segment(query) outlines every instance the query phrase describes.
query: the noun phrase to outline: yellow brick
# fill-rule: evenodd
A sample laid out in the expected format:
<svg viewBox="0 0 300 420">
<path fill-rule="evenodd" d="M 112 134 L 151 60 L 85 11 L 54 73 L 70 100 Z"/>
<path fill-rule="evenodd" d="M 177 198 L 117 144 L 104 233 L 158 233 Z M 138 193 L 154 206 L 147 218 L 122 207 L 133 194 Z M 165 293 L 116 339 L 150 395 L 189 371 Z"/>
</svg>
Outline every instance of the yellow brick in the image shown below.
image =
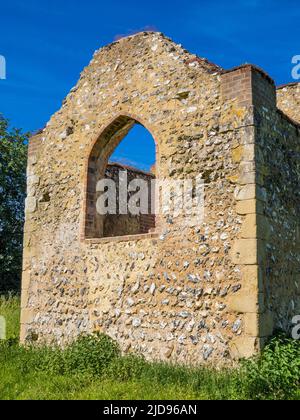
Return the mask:
<svg viewBox="0 0 300 420">
<path fill-rule="evenodd" d="M 244 264 L 248 265 L 257 264 L 257 240 L 255 239 L 240 239 L 235 241 L 232 248 L 231 253 L 232 262 L 235 264 Z"/>
<path fill-rule="evenodd" d="M 21 308 L 26 308 L 28 303 L 29 293 L 29 289 L 27 288 L 22 288 L 21 301 Z"/>
<path fill-rule="evenodd" d="M 244 333 L 250 336 L 259 336 L 259 319 L 260 315 L 256 313 L 246 313 L 244 317 Z"/>
<path fill-rule="evenodd" d="M 257 293 L 254 289 L 250 295 L 249 290 L 245 289 L 241 289 L 240 291 L 234 294 L 227 297 L 226 302 L 228 312 L 245 313 L 259 313 L 263 312 L 264 308 L 264 297 L 263 293 Z"/>
<path fill-rule="evenodd" d="M 243 337 L 238 337 L 233 340 L 230 344 L 230 349 L 232 357 L 236 359 L 249 358 L 258 353 L 258 348 L 257 339 L 254 337 L 241 336 Z"/>
<path fill-rule="evenodd" d="M 22 308 L 21 315 L 21 324 L 26 324 L 32 322 L 32 321 L 34 317 L 34 312 L 32 310 L 28 309 Z"/>
<path fill-rule="evenodd" d="M 262 292 L 263 286 L 263 276 L 262 269 L 257 265 L 245 265 L 247 266 L 243 266 L 241 270 L 242 276 L 243 289 L 245 290 L 245 289 L 250 293 Z"/>
<path fill-rule="evenodd" d="M 256 200 L 254 199 L 250 199 L 252 200 L 246 200 L 240 201 L 237 203 L 237 207 L 236 209 L 238 214 L 243 215 L 254 213 L 256 213 Z"/>
<path fill-rule="evenodd" d="M 257 295 L 253 292 L 250 296 L 247 291 L 242 289 L 241 291 L 229 296 L 226 301 L 227 306 L 227 310 L 231 312 L 244 313 L 257 313 L 259 309 L 258 306 L 258 300 Z"/>
<path fill-rule="evenodd" d="M 253 185 L 254 182 L 255 184 L 256 179 L 256 175 L 255 171 L 251 171 L 247 172 L 242 171 L 239 176 L 239 183 L 242 185 L 249 185 L 247 184 Z"/>
<path fill-rule="evenodd" d="M 243 145 L 243 160 L 246 161 L 254 161 L 255 159 L 255 145 L 253 144 L 246 144 L 248 145 Z"/>
<path fill-rule="evenodd" d="M 246 217 L 244 222 L 243 223 L 241 231 L 241 237 L 244 238 L 256 238 L 257 236 L 257 216 L 254 212 L 254 214 L 248 214 Z"/>
<path fill-rule="evenodd" d="M 249 184 L 239 188 L 238 191 L 235 196 L 237 201 L 247 200 L 251 199 L 255 199 L 256 195 L 256 185 L 254 184 Z"/>
</svg>

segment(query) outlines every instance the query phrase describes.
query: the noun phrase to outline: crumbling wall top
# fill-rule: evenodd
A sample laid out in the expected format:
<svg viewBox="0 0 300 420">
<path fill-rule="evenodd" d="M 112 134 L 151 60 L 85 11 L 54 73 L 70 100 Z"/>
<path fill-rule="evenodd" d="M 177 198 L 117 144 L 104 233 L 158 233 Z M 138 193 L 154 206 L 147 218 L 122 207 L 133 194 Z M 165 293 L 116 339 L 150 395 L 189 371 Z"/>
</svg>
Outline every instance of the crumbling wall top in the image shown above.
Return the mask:
<svg viewBox="0 0 300 420">
<path fill-rule="evenodd" d="M 277 88 L 277 105 L 279 109 L 295 122 L 299 125 L 300 123 L 300 82 L 294 82 L 293 83 L 282 85 Z"/>
</svg>

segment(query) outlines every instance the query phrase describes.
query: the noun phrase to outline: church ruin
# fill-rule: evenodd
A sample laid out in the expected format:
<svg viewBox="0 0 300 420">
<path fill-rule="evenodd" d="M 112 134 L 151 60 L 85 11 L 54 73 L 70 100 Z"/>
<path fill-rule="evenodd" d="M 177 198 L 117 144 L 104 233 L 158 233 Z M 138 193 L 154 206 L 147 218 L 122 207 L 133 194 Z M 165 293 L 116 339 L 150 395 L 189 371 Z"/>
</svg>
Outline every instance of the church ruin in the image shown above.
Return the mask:
<svg viewBox="0 0 300 420">
<path fill-rule="evenodd" d="M 257 353 L 277 328 L 290 332 L 293 316 L 300 314 L 300 85 L 296 83 L 276 89 L 273 80 L 259 68 L 247 64 L 227 71 L 188 52 L 160 33 L 145 32 L 119 40 L 98 50 L 63 104 L 44 129 L 30 140 L 29 148 L 22 292 L 21 341 L 54 342 L 62 346 L 83 333 L 104 332 L 116 340 L 124 352 L 142 353 L 146 358 L 191 363 L 212 362 L 222 364 Z M 179 216 L 148 214 L 130 220 L 121 214 L 105 220 L 96 214 L 96 182 L 107 173 L 109 156 L 135 123 L 141 124 L 151 133 L 156 144 L 155 177 L 160 180 L 195 179 L 200 174 L 204 183 L 204 217 L 201 223 Z M 139 173 L 139 177 L 151 181 L 153 174 Z"/>
</svg>

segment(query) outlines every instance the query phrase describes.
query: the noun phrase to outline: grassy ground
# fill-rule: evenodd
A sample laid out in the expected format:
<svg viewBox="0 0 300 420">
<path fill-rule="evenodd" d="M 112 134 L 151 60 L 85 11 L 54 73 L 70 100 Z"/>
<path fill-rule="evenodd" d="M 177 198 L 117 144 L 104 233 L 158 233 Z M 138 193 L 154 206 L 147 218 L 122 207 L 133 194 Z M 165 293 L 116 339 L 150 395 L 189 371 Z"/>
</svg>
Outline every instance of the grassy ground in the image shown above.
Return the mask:
<svg viewBox="0 0 300 420">
<path fill-rule="evenodd" d="M 4 317 L 6 321 L 7 333 L 8 338 L 17 338 L 19 335 L 19 330 L 20 308 L 20 300 L 18 296 L 14 295 L 2 296 L 0 294 L 0 316 Z"/>
<path fill-rule="evenodd" d="M 195 369 L 158 363 L 147 363 L 143 359 L 132 356 L 120 357 L 117 346 L 105 337 L 81 340 L 65 351 L 47 349 L 23 348 L 19 347 L 17 341 L 19 326 L 19 299 L 15 297 L 5 298 L 0 296 L 0 315 L 7 319 L 8 340 L 0 344 L 0 399 L 103 399 L 107 400 L 122 399 L 159 399 L 300 399 L 299 386 L 300 366 L 298 362 L 299 348 L 292 343 L 280 344 L 277 350 L 272 349 L 267 353 L 262 362 L 252 361 L 246 368 L 219 372 L 202 368 Z M 292 366 L 287 373 L 287 364 Z"/>
</svg>

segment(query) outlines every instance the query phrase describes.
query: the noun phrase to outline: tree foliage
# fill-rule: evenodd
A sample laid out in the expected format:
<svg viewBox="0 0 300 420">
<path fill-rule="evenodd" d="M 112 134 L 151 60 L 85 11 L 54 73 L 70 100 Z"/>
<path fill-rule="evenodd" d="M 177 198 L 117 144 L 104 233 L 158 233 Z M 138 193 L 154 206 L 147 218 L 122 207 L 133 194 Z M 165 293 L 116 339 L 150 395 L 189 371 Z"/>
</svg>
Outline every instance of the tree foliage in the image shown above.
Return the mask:
<svg viewBox="0 0 300 420">
<path fill-rule="evenodd" d="M 18 129 L 10 129 L 7 120 L 0 116 L 0 291 L 7 290 L 18 289 L 20 284 L 22 257 L 23 224 L 24 222 L 24 206 L 26 190 L 26 168 L 27 154 L 28 134 L 24 134 Z"/>
</svg>

